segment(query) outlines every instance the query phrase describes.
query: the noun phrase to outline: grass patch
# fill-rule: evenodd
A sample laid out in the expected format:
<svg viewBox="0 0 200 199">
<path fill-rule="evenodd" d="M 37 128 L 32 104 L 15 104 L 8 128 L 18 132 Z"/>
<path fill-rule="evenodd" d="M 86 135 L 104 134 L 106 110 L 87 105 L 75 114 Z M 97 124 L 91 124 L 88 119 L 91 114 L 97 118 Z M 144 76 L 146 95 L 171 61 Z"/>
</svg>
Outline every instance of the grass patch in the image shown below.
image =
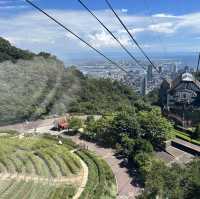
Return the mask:
<svg viewBox="0 0 200 199">
<path fill-rule="evenodd" d="M 193 139 L 186 133 L 176 130 L 174 130 L 174 133 L 176 137 L 184 140 L 196 145 L 200 146 L 200 141 Z"/>
<path fill-rule="evenodd" d="M 4 173 L 23 175 L 29 175 L 29 179 L 27 182 L 24 178 L 20 180 L 13 179 L 7 180 L 0 178 L 0 198 L 11 199 L 9 198 L 22 199 L 36 199 L 40 198 L 45 199 L 71 199 L 76 192 L 77 188 L 72 184 L 62 184 L 64 183 L 57 184 L 53 183 L 51 179 L 55 177 L 67 177 L 73 175 L 78 175 L 80 171 L 81 167 L 81 163 L 77 156 L 71 153 L 70 150 L 73 149 L 73 143 L 69 140 L 63 141 L 64 145 L 59 145 L 58 141 L 55 137 L 41 136 L 23 137 L 25 138 L 20 139 L 14 134 L 7 136 L 0 136 L 0 171 L 3 175 Z M 46 177 L 48 180 L 43 182 L 39 181 L 34 181 L 33 176 Z"/>
</svg>

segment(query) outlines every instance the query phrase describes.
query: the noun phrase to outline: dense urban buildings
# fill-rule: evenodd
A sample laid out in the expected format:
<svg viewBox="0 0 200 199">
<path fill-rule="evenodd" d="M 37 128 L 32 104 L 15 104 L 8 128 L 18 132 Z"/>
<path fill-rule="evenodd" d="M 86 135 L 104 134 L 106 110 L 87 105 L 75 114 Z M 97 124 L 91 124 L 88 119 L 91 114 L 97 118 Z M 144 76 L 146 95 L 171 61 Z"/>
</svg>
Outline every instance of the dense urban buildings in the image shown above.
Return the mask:
<svg viewBox="0 0 200 199">
<path fill-rule="evenodd" d="M 153 69 L 153 67 L 145 62 L 143 62 L 145 70 L 138 66 L 133 62 L 130 60 L 123 59 L 125 60 L 118 60 L 117 62 L 130 73 L 127 74 L 123 72 L 122 72 L 118 69 L 110 64 L 106 62 L 100 61 L 93 62 L 93 61 L 82 62 L 81 64 L 76 64 L 77 68 L 82 71 L 85 75 L 93 76 L 99 78 L 109 78 L 111 79 L 120 81 L 128 85 L 133 87 L 137 92 L 143 94 L 147 94 L 151 91 L 156 88 L 159 88 L 162 82 L 162 80 L 161 76 L 168 79 L 172 79 L 176 78 L 177 74 L 181 73 L 181 72 L 185 71 L 185 63 L 178 60 L 173 60 L 168 59 L 160 60 L 154 60 L 155 65 L 158 66 L 159 73 Z"/>
</svg>

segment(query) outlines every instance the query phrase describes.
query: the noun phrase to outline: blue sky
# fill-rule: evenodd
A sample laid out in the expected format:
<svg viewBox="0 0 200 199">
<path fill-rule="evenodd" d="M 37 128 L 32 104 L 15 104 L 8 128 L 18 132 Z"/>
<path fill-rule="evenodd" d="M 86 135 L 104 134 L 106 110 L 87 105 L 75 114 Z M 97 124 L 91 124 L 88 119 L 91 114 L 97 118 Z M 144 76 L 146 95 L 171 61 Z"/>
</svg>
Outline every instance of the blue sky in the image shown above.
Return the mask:
<svg viewBox="0 0 200 199">
<path fill-rule="evenodd" d="M 130 30 L 134 36 L 148 53 L 159 53 L 196 52 L 200 51 L 200 4 L 199 0 L 110 0 L 110 1 Z M 70 35 L 32 8 L 22 0 L 0 0 L 0 36 L 3 36 L 16 46 L 37 52 L 42 51 L 48 51 L 56 55 L 63 60 L 78 59 L 87 56 L 96 56 L 95 52 L 91 51 L 76 39 Z M 81 6 L 77 0 L 34 0 L 35 3 L 46 10 L 83 38 L 102 51 L 108 54 L 118 54 L 123 57 L 126 54 L 120 49 L 118 45 L 108 34 Z M 140 55 L 136 48 L 132 43 L 130 39 L 108 8 L 104 0 L 83 0 L 113 32 L 127 48 L 137 55 Z"/>
</svg>

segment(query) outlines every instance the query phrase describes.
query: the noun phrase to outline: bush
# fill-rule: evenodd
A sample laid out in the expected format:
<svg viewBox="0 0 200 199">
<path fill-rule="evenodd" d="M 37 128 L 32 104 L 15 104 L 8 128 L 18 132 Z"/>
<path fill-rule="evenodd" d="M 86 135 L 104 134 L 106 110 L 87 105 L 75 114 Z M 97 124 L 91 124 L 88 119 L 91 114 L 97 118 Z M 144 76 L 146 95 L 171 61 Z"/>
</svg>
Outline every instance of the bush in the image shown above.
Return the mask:
<svg viewBox="0 0 200 199">
<path fill-rule="evenodd" d="M 200 123 L 196 128 L 194 132 L 192 133 L 191 137 L 194 139 L 200 140 Z"/>
<path fill-rule="evenodd" d="M 144 138 L 151 142 L 151 143 L 154 147 L 154 149 L 159 149 L 164 147 L 165 145 L 165 141 L 172 138 L 173 136 L 173 129 L 174 129 L 172 125 L 167 119 L 162 116 L 160 109 L 155 108 L 149 112 L 145 111 L 140 112 L 138 118 L 139 118 L 139 122 L 141 126 L 143 137 Z"/>
<path fill-rule="evenodd" d="M 76 132 L 83 126 L 82 121 L 82 120 L 76 117 L 72 117 L 69 121 L 69 129 L 74 129 L 72 130 Z"/>
<path fill-rule="evenodd" d="M 179 131 L 175 131 L 175 133 L 176 137 L 184 140 L 189 142 L 193 144 L 199 145 L 200 147 L 200 141 L 192 139 L 190 136 L 184 133 Z"/>
</svg>

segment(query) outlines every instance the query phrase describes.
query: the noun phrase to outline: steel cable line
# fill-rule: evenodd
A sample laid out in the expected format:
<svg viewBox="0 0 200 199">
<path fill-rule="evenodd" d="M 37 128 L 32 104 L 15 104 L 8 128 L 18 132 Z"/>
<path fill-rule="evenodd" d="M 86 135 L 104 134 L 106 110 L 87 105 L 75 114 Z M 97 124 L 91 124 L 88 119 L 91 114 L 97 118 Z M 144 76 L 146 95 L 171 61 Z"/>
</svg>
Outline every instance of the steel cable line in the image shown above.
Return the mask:
<svg viewBox="0 0 200 199">
<path fill-rule="evenodd" d="M 132 40 L 136 45 L 142 53 L 153 67 L 156 71 L 160 74 L 159 70 L 157 68 L 148 56 L 144 51 L 137 41 L 136 41 L 126 26 L 118 15 L 115 11 L 112 6 L 108 0 L 105 0 L 108 6 L 112 11 L 121 24 L 127 32 L 131 38 Z M 164 79 L 162 76 L 160 77 L 163 79 Z"/>
<path fill-rule="evenodd" d="M 110 35 L 114 38 L 125 51 L 137 64 L 145 70 L 147 69 L 141 64 L 139 60 L 137 60 L 133 54 L 124 46 L 121 42 L 111 31 L 111 30 L 108 29 L 105 25 L 92 11 L 80 0 L 78 0 L 81 5 L 97 20 L 103 27 L 103 28 L 107 30 Z"/>
<path fill-rule="evenodd" d="M 111 63 L 124 72 L 128 74 L 128 71 L 127 71 L 122 67 L 114 61 L 109 58 L 100 51 L 94 47 L 89 43 L 83 39 L 71 30 L 69 29 L 64 25 L 53 17 L 43 10 L 36 5 L 32 2 L 28 0 L 24 0 L 36 9 L 45 15 L 52 20 L 57 24 L 63 28 L 68 32 L 77 38 L 92 49 L 96 52 L 102 56 Z"/>
</svg>

